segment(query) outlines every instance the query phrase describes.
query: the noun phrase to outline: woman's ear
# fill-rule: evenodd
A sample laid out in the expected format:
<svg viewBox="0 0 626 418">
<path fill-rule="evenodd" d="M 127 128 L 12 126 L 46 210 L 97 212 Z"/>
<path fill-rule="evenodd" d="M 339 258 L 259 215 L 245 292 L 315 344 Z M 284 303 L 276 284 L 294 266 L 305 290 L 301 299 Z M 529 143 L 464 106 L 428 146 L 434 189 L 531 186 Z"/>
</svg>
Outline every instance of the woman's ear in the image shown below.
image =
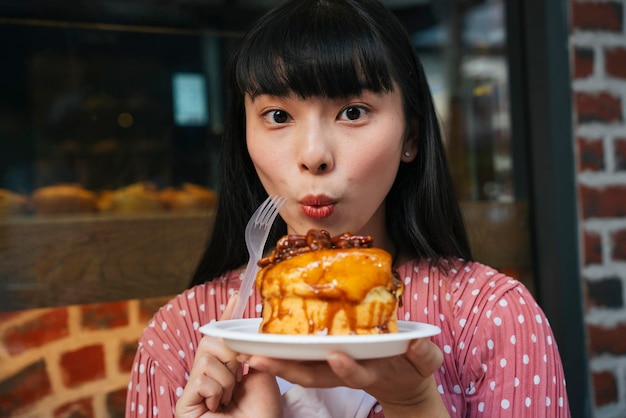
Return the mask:
<svg viewBox="0 0 626 418">
<path fill-rule="evenodd" d="M 403 162 L 408 163 L 413 161 L 416 157 L 418 150 L 418 121 L 414 119 L 408 122 L 407 131 L 403 146 L 401 158 Z"/>
</svg>

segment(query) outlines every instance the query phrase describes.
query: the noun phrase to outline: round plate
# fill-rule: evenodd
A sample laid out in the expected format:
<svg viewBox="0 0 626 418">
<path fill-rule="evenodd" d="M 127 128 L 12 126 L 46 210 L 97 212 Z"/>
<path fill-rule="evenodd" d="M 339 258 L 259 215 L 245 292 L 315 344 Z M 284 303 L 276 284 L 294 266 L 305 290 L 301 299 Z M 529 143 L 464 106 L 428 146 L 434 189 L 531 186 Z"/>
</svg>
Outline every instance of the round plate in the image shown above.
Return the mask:
<svg viewBox="0 0 626 418">
<path fill-rule="evenodd" d="M 262 319 L 237 319 L 233 320 L 214 321 L 201 327 L 200 332 L 210 336 L 222 338 L 231 349 L 240 353 L 259 355 L 275 358 L 299 360 L 324 360 L 329 353 L 338 351 L 346 353 L 356 359 L 367 359 L 393 356 L 406 352 L 410 340 L 438 335 L 441 331 L 439 327 L 423 323 L 404 321 L 398 321 L 398 333 L 336 336 L 320 335 L 299 335 L 265 334 L 257 332 Z"/>
</svg>

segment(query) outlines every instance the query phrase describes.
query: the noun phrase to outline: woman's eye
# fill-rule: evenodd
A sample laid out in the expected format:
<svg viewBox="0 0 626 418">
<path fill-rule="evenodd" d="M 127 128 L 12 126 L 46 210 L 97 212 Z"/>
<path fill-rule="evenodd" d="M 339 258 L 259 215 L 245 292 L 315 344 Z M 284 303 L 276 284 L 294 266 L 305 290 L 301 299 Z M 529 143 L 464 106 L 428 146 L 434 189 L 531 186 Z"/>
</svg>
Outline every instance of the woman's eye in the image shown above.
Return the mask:
<svg viewBox="0 0 626 418">
<path fill-rule="evenodd" d="M 273 123 L 282 124 L 288 122 L 290 119 L 290 115 L 286 112 L 282 110 L 272 110 L 266 113 L 266 118 L 267 118 L 269 122 Z"/>
<path fill-rule="evenodd" d="M 364 115 L 365 111 L 364 109 L 358 106 L 349 106 L 342 111 L 341 116 L 342 119 L 353 120 L 351 121 L 360 119 Z"/>
</svg>

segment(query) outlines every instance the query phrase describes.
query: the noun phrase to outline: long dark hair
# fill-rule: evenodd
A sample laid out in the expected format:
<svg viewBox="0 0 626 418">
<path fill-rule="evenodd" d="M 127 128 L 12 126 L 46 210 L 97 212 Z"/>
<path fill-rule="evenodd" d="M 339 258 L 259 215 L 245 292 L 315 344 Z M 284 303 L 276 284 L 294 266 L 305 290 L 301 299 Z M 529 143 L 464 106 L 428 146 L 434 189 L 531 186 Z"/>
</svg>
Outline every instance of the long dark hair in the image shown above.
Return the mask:
<svg viewBox="0 0 626 418">
<path fill-rule="evenodd" d="M 411 257 L 427 258 L 436 263 L 451 258 L 472 259 L 469 245 L 447 165 L 437 117 L 425 74 L 404 27 L 391 12 L 375 0 L 292 0 L 282 2 L 260 19 L 244 38 L 230 60 L 227 71 L 228 102 L 223 147 L 220 195 L 214 227 L 207 247 L 192 278 L 192 286 L 215 278 L 246 263 L 248 256 L 244 240 L 245 225 L 256 208 L 267 196 L 256 173 L 246 147 L 244 98 L 247 93 L 253 97 L 259 94 L 286 95 L 292 92 L 303 97 L 316 96 L 334 98 L 356 95 L 365 90 L 377 92 L 394 90 L 394 81 L 402 92 L 406 121 L 415 121 L 418 128 L 418 152 L 414 162 L 401 164 L 397 177 L 386 199 L 386 225 L 395 244 Z M 279 237 L 287 233 L 286 225 L 279 217 L 269 237 L 267 245 L 273 245 Z"/>
</svg>

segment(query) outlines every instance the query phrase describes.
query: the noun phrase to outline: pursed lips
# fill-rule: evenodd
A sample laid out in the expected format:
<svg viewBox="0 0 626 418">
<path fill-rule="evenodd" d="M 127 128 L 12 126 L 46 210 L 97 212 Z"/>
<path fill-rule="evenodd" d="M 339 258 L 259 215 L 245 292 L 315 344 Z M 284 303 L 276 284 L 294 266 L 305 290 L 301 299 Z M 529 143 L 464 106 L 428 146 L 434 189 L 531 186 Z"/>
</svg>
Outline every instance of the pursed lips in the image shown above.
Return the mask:
<svg viewBox="0 0 626 418">
<path fill-rule="evenodd" d="M 304 214 L 309 217 L 316 220 L 325 219 L 332 215 L 336 204 L 336 200 L 324 195 L 308 195 L 298 201 Z"/>
</svg>

